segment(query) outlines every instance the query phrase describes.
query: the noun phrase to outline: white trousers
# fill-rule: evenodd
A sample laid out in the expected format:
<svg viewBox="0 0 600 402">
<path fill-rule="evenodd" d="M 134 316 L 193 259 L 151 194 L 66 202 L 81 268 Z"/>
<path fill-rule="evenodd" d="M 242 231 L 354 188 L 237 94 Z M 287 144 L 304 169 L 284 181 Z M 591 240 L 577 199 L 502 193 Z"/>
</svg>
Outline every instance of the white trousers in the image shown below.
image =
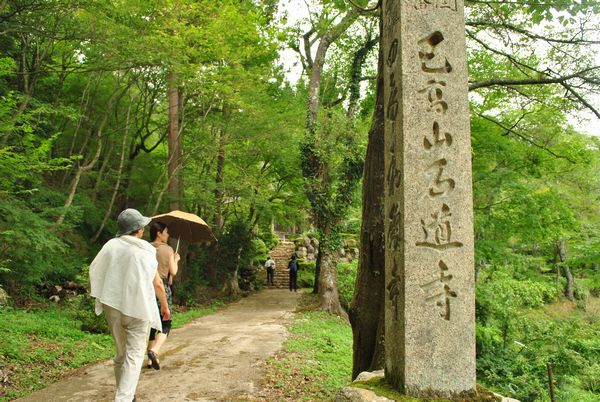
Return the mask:
<svg viewBox="0 0 600 402">
<path fill-rule="evenodd" d="M 116 349 L 116 355 L 114 359 L 114 370 L 116 382 L 116 387 L 115 402 L 129 402 L 133 401 L 145 354 L 147 343 L 147 336 L 150 323 L 144 320 L 131 317 L 123 314 L 118 310 L 106 305 L 102 305 L 107 318 L 108 324 L 114 338 Z"/>
</svg>

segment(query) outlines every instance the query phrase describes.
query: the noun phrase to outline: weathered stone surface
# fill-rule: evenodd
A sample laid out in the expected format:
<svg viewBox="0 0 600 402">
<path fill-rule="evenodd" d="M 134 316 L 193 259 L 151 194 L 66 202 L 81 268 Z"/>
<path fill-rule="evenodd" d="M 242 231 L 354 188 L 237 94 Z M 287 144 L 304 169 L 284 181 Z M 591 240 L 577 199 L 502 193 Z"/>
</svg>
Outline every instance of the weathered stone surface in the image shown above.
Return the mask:
<svg viewBox="0 0 600 402">
<path fill-rule="evenodd" d="M 305 259 L 307 255 L 307 248 L 305 247 L 299 247 L 296 251 L 298 258 L 303 259 Z"/>
<path fill-rule="evenodd" d="M 372 399 L 374 396 L 373 392 L 366 394 L 351 391 L 358 388 L 346 387 L 339 393 L 340 397 L 346 397 L 346 395 L 353 397 L 352 401 L 360 402 L 361 401 L 365 402 L 368 401 L 379 400 L 377 399 Z M 384 370 L 378 370 L 370 372 L 366 371 L 360 373 L 352 383 L 361 382 L 366 382 L 375 379 L 383 379 L 385 376 Z M 498 401 L 505 402 L 521 402 L 517 400 L 499 395 L 483 389 L 479 387 L 477 388 L 484 391 L 486 395 L 491 394 L 499 398 Z M 349 399 L 340 399 L 343 401 L 347 401 Z M 390 399 L 382 399 L 386 401 Z"/>
<path fill-rule="evenodd" d="M 6 306 L 8 305 L 9 297 L 5 290 L 0 287 L 0 306 Z"/>
<path fill-rule="evenodd" d="M 344 387 L 336 396 L 333 402 L 384 402 L 393 401 L 383 396 L 379 396 L 372 391 L 364 389 L 351 387 Z"/>
<path fill-rule="evenodd" d="M 383 0 L 385 81 L 385 156 L 386 326 L 386 379 L 400 391 L 409 395 L 429 397 L 446 397 L 475 390 L 475 316 L 470 134 L 464 23 L 464 5 L 462 0 Z"/>
<path fill-rule="evenodd" d="M 295 252 L 295 244 L 289 241 L 283 241 L 270 251 L 269 253 L 275 262 L 276 266 L 274 279 L 275 287 L 280 288 L 287 288 L 289 285 L 289 275 L 287 267 L 287 264 L 292 253 Z M 259 276 L 266 282 L 266 271 Z"/>
<path fill-rule="evenodd" d="M 372 372 L 364 371 L 359 374 L 354 381 L 355 382 L 362 381 L 360 382 L 365 382 L 375 378 L 384 378 L 384 370 L 378 370 Z"/>
</svg>

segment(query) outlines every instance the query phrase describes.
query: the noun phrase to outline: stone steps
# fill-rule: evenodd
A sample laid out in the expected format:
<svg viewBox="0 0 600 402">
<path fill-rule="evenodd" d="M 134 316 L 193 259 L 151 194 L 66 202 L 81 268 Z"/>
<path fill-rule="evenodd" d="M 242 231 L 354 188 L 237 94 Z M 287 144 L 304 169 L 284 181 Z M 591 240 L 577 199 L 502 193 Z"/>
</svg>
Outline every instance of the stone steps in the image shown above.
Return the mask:
<svg viewBox="0 0 600 402">
<path fill-rule="evenodd" d="M 274 287 L 279 288 L 287 288 L 289 285 L 289 273 L 287 266 L 290 257 L 295 250 L 295 246 L 293 242 L 283 241 L 273 248 L 269 253 L 275 262 Z M 266 270 L 262 282 L 266 284 Z"/>
</svg>

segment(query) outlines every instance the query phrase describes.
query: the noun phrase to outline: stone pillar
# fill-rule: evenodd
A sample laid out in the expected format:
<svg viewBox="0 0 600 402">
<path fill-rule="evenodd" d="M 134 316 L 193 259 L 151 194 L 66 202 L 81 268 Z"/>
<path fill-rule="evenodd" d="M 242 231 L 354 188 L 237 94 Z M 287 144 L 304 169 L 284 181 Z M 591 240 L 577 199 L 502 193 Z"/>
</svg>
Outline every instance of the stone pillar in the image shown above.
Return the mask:
<svg viewBox="0 0 600 402">
<path fill-rule="evenodd" d="M 386 354 L 385 375 L 388 382 L 406 394 L 424 397 L 445 397 L 475 393 L 475 305 L 470 133 L 463 0 L 383 0 L 385 81 L 385 221 L 386 275 L 385 348 Z"/>
</svg>

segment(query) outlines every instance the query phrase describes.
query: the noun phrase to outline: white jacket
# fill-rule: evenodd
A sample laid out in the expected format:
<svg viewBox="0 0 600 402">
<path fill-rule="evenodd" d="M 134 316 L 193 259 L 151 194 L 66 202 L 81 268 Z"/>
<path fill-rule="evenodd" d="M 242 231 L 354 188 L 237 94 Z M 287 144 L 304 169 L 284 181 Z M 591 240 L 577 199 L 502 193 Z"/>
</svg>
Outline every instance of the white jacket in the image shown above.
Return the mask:
<svg viewBox="0 0 600 402">
<path fill-rule="evenodd" d="M 157 269 L 156 249 L 146 241 L 130 235 L 126 235 L 109 240 L 91 263 L 89 273 L 92 297 L 96 298 L 95 312 L 99 316 L 102 312 L 102 303 L 118 310 L 128 316 L 148 321 L 151 327 L 162 331 L 162 325 L 157 305 L 153 282 Z"/>
</svg>

